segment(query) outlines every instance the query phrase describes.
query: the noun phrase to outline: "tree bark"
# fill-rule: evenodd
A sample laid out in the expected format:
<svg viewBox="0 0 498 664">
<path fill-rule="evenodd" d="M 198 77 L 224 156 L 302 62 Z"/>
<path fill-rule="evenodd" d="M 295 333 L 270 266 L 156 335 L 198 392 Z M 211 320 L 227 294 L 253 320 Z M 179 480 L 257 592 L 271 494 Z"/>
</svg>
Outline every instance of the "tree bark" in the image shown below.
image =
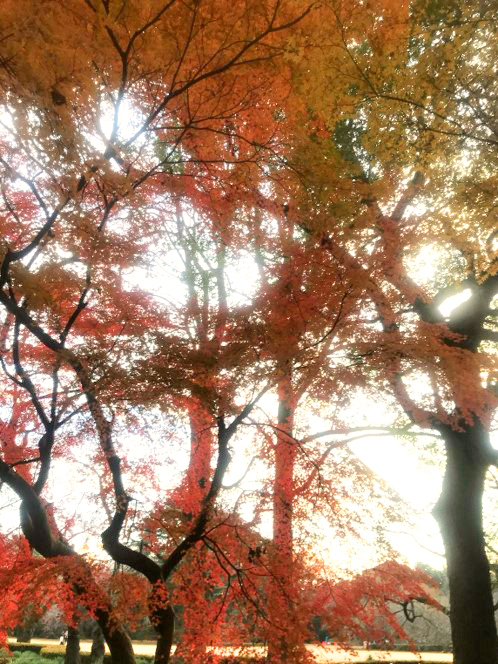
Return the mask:
<svg viewBox="0 0 498 664">
<path fill-rule="evenodd" d="M 498 643 L 493 604 L 489 564 L 486 554 L 482 518 L 482 500 L 485 476 L 489 463 L 489 434 L 478 424 L 459 432 L 449 429 L 442 429 L 446 447 L 446 467 L 441 495 L 434 509 L 434 515 L 439 524 L 445 547 L 448 571 L 450 598 L 450 616 L 455 664 L 498 664 Z"/>
<path fill-rule="evenodd" d="M 68 635 L 64 660 L 64 664 L 81 664 L 80 651 L 80 643 L 78 629 L 74 627 L 68 627 Z"/>
<path fill-rule="evenodd" d="M 159 582 L 153 589 L 149 598 L 149 613 L 151 622 L 158 636 L 154 660 L 154 664 L 169 664 L 175 624 L 175 616 L 171 605 L 164 606 L 160 591 L 165 587 Z"/>
<path fill-rule="evenodd" d="M 270 594 L 269 616 L 271 627 L 268 642 L 268 661 L 272 664 L 290 664 L 294 662 L 302 661 L 303 636 L 296 621 L 295 610 L 295 592 L 293 534 L 294 470 L 296 454 L 296 446 L 293 437 L 295 402 L 291 378 L 291 369 L 287 366 L 287 370 L 279 382 L 278 389 L 279 404 L 278 409 L 278 428 L 275 452 L 275 467 L 273 509 L 273 549 L 271 562 L 272 586 Z"/>
<path fill-rule="evenodd" d="M 174 625 L 174 616 L 172 608 L 167 606 L 167 608 L 154 615 L 160 619 L 155 624 L 155 629 L 159 636 L 157 642 L 155 654 L 154 664 L 167 664 L 170 659 L 171 649 L 173 641 Z"/>
<path fill-rule="evenodd" d="M 23 627 L 18 630 L 17 635 L 16 641 L 19 643 L 30 643 L 33 633 L 33 629 L 31 628 L 25 628 Z"/>
<path fill-rule="evenodd" d="M 103 633 L 106 642 L 110 651 L 112 664 L 135 664 L 135 657 L 130 637 L 122 625 L 115 620 L 110 613 L 107 608 L 103 609 L 99 609 L 95 611 L 95 617 Z"/>
<path fill-rule="evenodd" d="M 174 502 L 184 513 L 191 514 L 197 518 L 203 506 L 203 501 L 209 489 L 212 473 L 211 467 L 214 453 L 214 438 L 212 428 L 213 419 L 206 406 L 193 397 L 188 405 L 191 436 L 190 445 L 190 459 L 184 482 Z M 194 664 L 198 661 L 206 662 L 206 649 L 217 627 L 211 623 L 209 602 L 206 597 L 207 581 L 204 576 L 207 572 L 205 568 L 205 557 L 201 555 L 195 562 L 197 578 L 189 582 L 188 591 L 190 598 L 183 607 L 183 629 L 178 641 L 175 654 L 179 661 L 188 661 Z"/>
<path fill-rule="evenodd" d="M 98 624 L 95 624 L 93 631 L 93 635 L 92 642 L 90 658 L 90 664 L 103 664 L 105 652 L 105 642 L 103 634 Z"/>
</svg>

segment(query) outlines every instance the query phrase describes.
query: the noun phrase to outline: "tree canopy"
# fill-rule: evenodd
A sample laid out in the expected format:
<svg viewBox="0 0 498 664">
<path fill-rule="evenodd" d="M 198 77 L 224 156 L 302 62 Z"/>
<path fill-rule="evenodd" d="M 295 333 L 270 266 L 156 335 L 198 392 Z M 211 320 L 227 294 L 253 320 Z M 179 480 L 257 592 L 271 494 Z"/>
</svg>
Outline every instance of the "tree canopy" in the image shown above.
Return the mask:
<svg viewBox="0 0 498 664">
<path fill-rule="evenodd" d="M 115 663 L 134 664 L 128 628 L 147 615 L 157 634 L 156 663 L 168 663 L 174 637 L 183 662 L 205 662 L 208 645 L 265 641 L 271 664 L 308 661 L 313 617 L 342 639 L 407 638 L 388 605 L 418 600 L 438 606 L 429 577 L 404 565 L 382 533 L 388 523 L 410 518 L 403 500 L 352 453 L 348 442 L 372 434 L 431 436 L 446 451 L 442 494 L 434 510 L 446 549 L 453 645 L 457 664 L 496 664 L 498 647 L 482 513 L 486 472 L 498 459 L 490 437 L 497 405 L 496 302 L 498 275 L 495 172 L 497 151 L 496 80 L 498 14 L 493 2 L 247 0 L 243 1 L 23 0 L 4 3 L 0 17 L 0 280 L 2 385 L 0 479 L 6 501 L 19 500 L 21 534 L 2 530 L 0 584 L 8 593 L 0 629 L 18 624 L 24 597 L 58 605 L 71 629 L 88 614 L 99 623 Z M 320 554 L 326 538 L 354 549 L 371 540 L 371 571 L 345 570 Z M 72 496 L 61 498 L 64 483 L 70 481 Z"/>
</svg>

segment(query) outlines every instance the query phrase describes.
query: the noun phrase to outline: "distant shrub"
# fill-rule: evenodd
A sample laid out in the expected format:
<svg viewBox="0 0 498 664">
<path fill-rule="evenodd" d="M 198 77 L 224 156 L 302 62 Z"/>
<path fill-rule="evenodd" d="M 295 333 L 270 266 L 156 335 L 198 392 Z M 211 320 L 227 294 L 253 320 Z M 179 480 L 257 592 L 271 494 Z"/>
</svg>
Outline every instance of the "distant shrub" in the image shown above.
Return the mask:
<svg viewBox="0 0 498 664">
<path fill-rule="evenodd" d="M 40 653 L 42 646 L 30 643 L 18 642 L 14 643 L 10 643 L 9 646 L 11 652 L 23 652 L 28 651 L 36 653 Z"/>
</svg>

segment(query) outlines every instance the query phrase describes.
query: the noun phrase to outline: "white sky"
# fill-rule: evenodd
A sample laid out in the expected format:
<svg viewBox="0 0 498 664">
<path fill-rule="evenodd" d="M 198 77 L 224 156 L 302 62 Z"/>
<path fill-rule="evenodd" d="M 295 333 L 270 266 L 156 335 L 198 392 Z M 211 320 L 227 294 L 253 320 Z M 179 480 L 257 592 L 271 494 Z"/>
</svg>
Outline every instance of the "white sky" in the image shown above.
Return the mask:
<svg viewBox="0 0 498 664">
<path fill-rule="evenodd" d="M 439 569 L 444 563 L 443 556 L 443 545 L 436 522 L 430 512 L 439 495 L 442 481 L 442 470 L 438 468 L 421 468 L 417 454 L 408 450 L 395 437 L 388 436 L 384 437 L 367 438 L 352 444 L 351 447 L 359 457 L 363 461 L 394 488 L 406 502 L 414 507 L 416 525 L 414 530 L 401 526 L 399 535 L 391 534 L 390 539 L 395 547 L 413 564 L 420 561 Z"/>
</svg>

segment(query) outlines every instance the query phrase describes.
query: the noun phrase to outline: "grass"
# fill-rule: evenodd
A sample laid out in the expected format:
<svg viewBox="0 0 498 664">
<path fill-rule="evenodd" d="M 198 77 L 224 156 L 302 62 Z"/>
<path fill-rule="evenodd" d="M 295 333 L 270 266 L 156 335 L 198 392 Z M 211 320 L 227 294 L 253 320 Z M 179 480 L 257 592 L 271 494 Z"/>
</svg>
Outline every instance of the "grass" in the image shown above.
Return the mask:
<svg viewBox="0 0 498 664">
<path fill-rule="evenodd" d="M 63 664 L 64 660 L 64 646 L 50 646 L 43 648 L 40 654 L 31 650 L 24 650 L 16 649 L 13 653 L 13 658 L 0 652 L 0 664 Z M 261 664 L 263 660 L 251 658 L 240 657 L 238 658 L 229 658 L 221 660 L 223 664 Z M 154 658 L 140 657 L 136 657 L 136 664 L 151 664 Z M 90 653 L 80 653 L 81 660 L 83 664 L 90 661 Z M 110 662 L 110 656 L 106 655 L 104 662 Z M 172 663 L 174 662 L 174 657 Z"/>
<path fill-rule="evenodd" d="M 6 663 L 7 664 L 49 664 L 63 664 L 64 660 L 64 656 L 60 650 L 49 649 L 42 654 L 27 650 L 23 651 L 17 650 L 13 653 L 13 659 L 7 656 L 3 660 L 0 652 L 0 664 Z M 152 658 L 136 657 L 136 664 L 151 664 Z M 89 662 L 90 660 L 90 653 L 80 653 L 82 663 Z M 106 656 L 106 660 L 110 662 L 109 656 Z"/>
<path fill-rule="evenodd" d="M 44 657 L 34 652 L 30 651 L 15 651 L 13 654 L 13 664 L 47 664 L 47 659 Z M 51 659 L 51 664 L 63 664 L 64 657 L 58 656 Z"/>
<path fill-rule="evenodd" d="M 42 648 L 38 659 L 22 661 L 21 664 L 47 664 L 47 660 L 50 660 L 50 664 L 59 664 L 59 662 L 63 663 L 65 650 L 65 646 L 61 645 L 55 645 L 51 646 L 46 646 Z M 154 657 L 138 656 L 135 658 L 136 664 L 152 664 Z M 90 663 L 91 654 L 87 652 L 80 652 L 80 656 L 82 664 Z M 110 655 L 106 654 L 104 658 L 104 664 L 110 664 L 111 660 Z"/>
</svg>

